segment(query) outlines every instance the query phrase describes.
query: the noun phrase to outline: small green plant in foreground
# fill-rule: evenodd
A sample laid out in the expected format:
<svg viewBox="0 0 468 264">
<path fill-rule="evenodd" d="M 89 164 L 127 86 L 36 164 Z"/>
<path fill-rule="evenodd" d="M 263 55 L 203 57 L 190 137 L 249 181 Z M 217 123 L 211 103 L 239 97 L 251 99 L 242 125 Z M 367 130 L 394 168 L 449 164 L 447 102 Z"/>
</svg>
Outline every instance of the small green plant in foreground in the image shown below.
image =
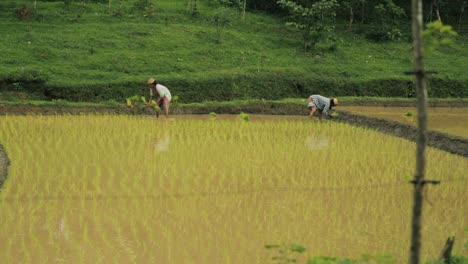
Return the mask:
<svg viewBox="0 0 468 264">
<path fill-rule="evenodd" d="M 296 263 L 297 259 L 293 257 L 290 256 L 295 253 L 302 254 L 307 250 L 304 246 L 298 244 L 284 245 L 272 244 L 268 244 L 264 246 L 267 249 L 277 250 L 277 255 L 271 258 L 272 262 L 277 264 Z"/>
<path fill-rule="evenodd" d="M 214 112 L 210 112 L 209 114 L 210 118 L 212 118 L 213 119 L 217 117 L 217 114 Z"/>
<path fill-rule="evenodd" d="M 413 112 L 409 111 L 405 114 L 405 116 L 410 117 L 414 116 L 413 115 Z"/>
<path fill-rule="evenodd" d="M 319 256 L 308 259 L 305 263 L 308 264 L 340 264 L 369 263 L 392 264 L 396 263 L 394 257 L 385 255 L 381 256 L 371 256 L 365 255 L 360 258 L 353 260 L 347 258 L 345 259 L 341 259 L 337 257 Z M 289 245 L 271 244 L 264 245 L 267 250 L 273 250 L 277 251 L 277 255 L 273 256 L 271 259 L 273 263 L 278 264 L 294 263 L 298 263 L 297 258 L 293 256 L 299 256 L 296 254 L 303 254 L 307 249 L 303 246 L 295 243 Z"/>
<path fill-rule="evenodd" d="M 243 112 L 241 112 L 239 116 L 240 116 L 241 119 L 247 122 L 249 121 L 249 115 Z"/>
</svg>

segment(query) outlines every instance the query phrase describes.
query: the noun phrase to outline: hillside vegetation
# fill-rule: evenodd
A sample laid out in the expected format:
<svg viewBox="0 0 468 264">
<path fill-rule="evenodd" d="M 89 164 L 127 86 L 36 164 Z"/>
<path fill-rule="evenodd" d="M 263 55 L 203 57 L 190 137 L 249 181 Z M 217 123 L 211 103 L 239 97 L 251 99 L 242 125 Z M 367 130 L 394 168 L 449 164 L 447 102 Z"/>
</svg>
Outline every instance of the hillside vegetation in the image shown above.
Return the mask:
<svg viewBox="0 0 468 264">
<path fill-rule="evenodd" d="M 64 99 L 72 101 L 90 101 L 121 100 L 134 94 L 146 94 L 145 80 L 154 76 L 184 102 L 197 102 L 213 100 L 250 99 L 276 99 L 288 97 L 302 97 L 315 93 L 339 96 L 378 96 L 413 97 L 414 93 L 411 77 L 402 73 L 412 68 L 409 17 L 402 18 L 402 40 L 387 42 L 371 42 L 363 32 L 372 25 L 360 25 L 349 31 L 346 19 L 338 19 L 336 26 L 337 41 L 322 41 L 310 52 L 304 52 L 300 33 L 291 27 L 286 27 L 286 16 L 258 11 L 248 11 L 243 20 L 236 9 L 223 6 L 212 1 L 198 1 L 196 15 L 185 0 L 154 0 L 148 5 L 139 6 L 143 1 L 112 1 L 110 9 L 107 1 L 96 3 L 89 1 L 8 1 L 0 3 L 0 85 L 0 99 L 15 99 L 18 93 L 29 99 Z M 467 75 L 468 37 L 460 33 L 456 41 L 456 45 L 446 49 L 429 50 L 425 67 L 440 72 L 430 80 L 430 97 L 468 97 L 468 79 Z M 21 19 L 14 13 L 26 2 L 31 14 Z"/>
</svg>

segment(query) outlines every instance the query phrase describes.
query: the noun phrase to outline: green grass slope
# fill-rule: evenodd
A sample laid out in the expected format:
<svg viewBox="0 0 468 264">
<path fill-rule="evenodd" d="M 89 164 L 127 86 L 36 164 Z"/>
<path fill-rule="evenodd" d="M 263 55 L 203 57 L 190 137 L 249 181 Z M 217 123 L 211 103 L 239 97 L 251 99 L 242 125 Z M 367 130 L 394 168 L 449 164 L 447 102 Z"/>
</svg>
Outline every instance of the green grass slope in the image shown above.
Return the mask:
<svg viewBox="0 0 468 264">
<path fill-rule="evenodd" d="M 34 94 L 39 98 L 60 99 L 83 101 L 121 100 L 133 94 L 146 94 L 145 82 L 148 77 L 156 77 L 184 102 L 259 98 L 274 99 L 289 97 L 301 97 L 315 93 L 340 96 L 379 96 L 410 97 L 414 95 L 411 77 L 403 75 L 403 71 L 412 69 L 411 43 L 407 41 L 384 43 L 369 42 L 362 35 L 337 28 L 338 35 L 341 40 L 337 50 L 330 49 L 330 43 L 322 43 L 311 53 L 303 53 L 300 35 L 295 29 L 286 27 L 284 19 L 261 13 L 247 13 L 245 20 L 241 20 L 236 10 L 230 10 L 231 23 L 224 28 L 220 42 L 213 17 L 221 8 L 207 1 L 199 1 L 198 16 L 191 16 L 187 9 L 187 0 L 154 0 L 152 10 L 136 10 L 131 2 L 115 0 L 110 9 L 108 5 L 75 0 L 67 6 L 63 1 L 51 2 L 36 1 L 36 10 L 32 1 L 26 2 L 34 13 L 27 19 L 19 20 L 14 11 L 21 7 L 24 1 L 5 0 L 0 3 L 0 87 L 2 92 L 0 99 L 5 99 L 9 91 L 24 93 L 30 97 Z M 426 67 L 440 72 L 430 82 L 430 95 L 437 97 L 468 97 L 468 60 L 468 37 L 460 36 L 454 48 L 430 52 L 426 62 Z"/>
</svg>

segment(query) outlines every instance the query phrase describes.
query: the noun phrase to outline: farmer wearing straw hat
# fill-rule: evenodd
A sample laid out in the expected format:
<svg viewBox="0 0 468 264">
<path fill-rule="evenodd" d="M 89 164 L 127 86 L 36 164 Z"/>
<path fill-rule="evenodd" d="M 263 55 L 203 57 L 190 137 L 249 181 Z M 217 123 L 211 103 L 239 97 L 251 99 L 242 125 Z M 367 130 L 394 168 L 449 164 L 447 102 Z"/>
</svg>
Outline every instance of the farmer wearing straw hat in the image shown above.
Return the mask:
<svg viewBox="0 0 468 264">
<path fill-rule="evenodd" d="M 319 115 L 319 120 L 322 121 L 322 115 L 324 115 L 326 119 L 327 118 L 332 118 L 328 111 L 332 110 L 332 107 L 336 106 L 339 104 L 337 98 L 330 98 L 332 99 L 319 95 L 311 95 L 308 99 L 308 107 L 310 110 L 310 117 L 312 121 L 313 119 L 314 114 L 318 109 Z"/>
<path fill-rule="evenodd" d="M 154 78 L 150 78 L 149 80 L 148 78 L 147 84 L 150 89 L 150 95 L 149 100 L 146 104 L 150 104 L 154 95 L 158 95 L 156 103 L 159 107 L 165 111 L 165 115 L 168 116 L 170 102 L 172 98 L 171 94 L 168 88 L 162 85 L 157 83 L 157 82 Z"/>
</svg>

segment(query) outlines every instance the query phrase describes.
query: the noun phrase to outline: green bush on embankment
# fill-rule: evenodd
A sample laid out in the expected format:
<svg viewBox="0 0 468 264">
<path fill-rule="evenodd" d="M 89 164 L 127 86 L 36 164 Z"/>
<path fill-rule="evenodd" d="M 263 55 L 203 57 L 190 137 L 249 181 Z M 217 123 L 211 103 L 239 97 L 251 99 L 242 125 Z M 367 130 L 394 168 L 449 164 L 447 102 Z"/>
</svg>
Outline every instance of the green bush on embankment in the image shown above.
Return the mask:
<svg viewBox="0 0 468 264">
<path fill-rule="evenodd" d="M 317 79 L 306 76 L 295 76 L 291 74 L 271 73 L 252 73 L 250 74 L 239 74 L 232 76 L 217 76 L 213 78 L 201 77 L 190 77 L 182 79 L 172 78 L 164 78 L 159 81 L 168 86 L 174 94 L 179 96 L 181 102 L 225 101 L 239 99 L 266 99 L 270 100 L 293 97 L 297 98 L 306 97 L 312 94 L 323 94 L 331 96 L 362 96 L 385 97 L 414 97 L 414 83 L 409 80 L 390 79 L 361 81 L 351 81 L 328 79 Z M 136 94 L 145 95 L 149 92 L 141 80 L 110 83 L 90 83 L 50 85 L 40 79 L 27 81 L 15 80 L 9 86 L 12 90 L 34 92 L 47 99 L 63 99 L 71 101 L 82 101 L 99 102 L 113 99 L 119 101 L 123 101 L 127 98 Z M 458 80 L 448 80 L 434 78 L 429 81 L 429 96 L 437 98 L 456 97 L 468 97 L 468 81 Z"/>
</svg>

